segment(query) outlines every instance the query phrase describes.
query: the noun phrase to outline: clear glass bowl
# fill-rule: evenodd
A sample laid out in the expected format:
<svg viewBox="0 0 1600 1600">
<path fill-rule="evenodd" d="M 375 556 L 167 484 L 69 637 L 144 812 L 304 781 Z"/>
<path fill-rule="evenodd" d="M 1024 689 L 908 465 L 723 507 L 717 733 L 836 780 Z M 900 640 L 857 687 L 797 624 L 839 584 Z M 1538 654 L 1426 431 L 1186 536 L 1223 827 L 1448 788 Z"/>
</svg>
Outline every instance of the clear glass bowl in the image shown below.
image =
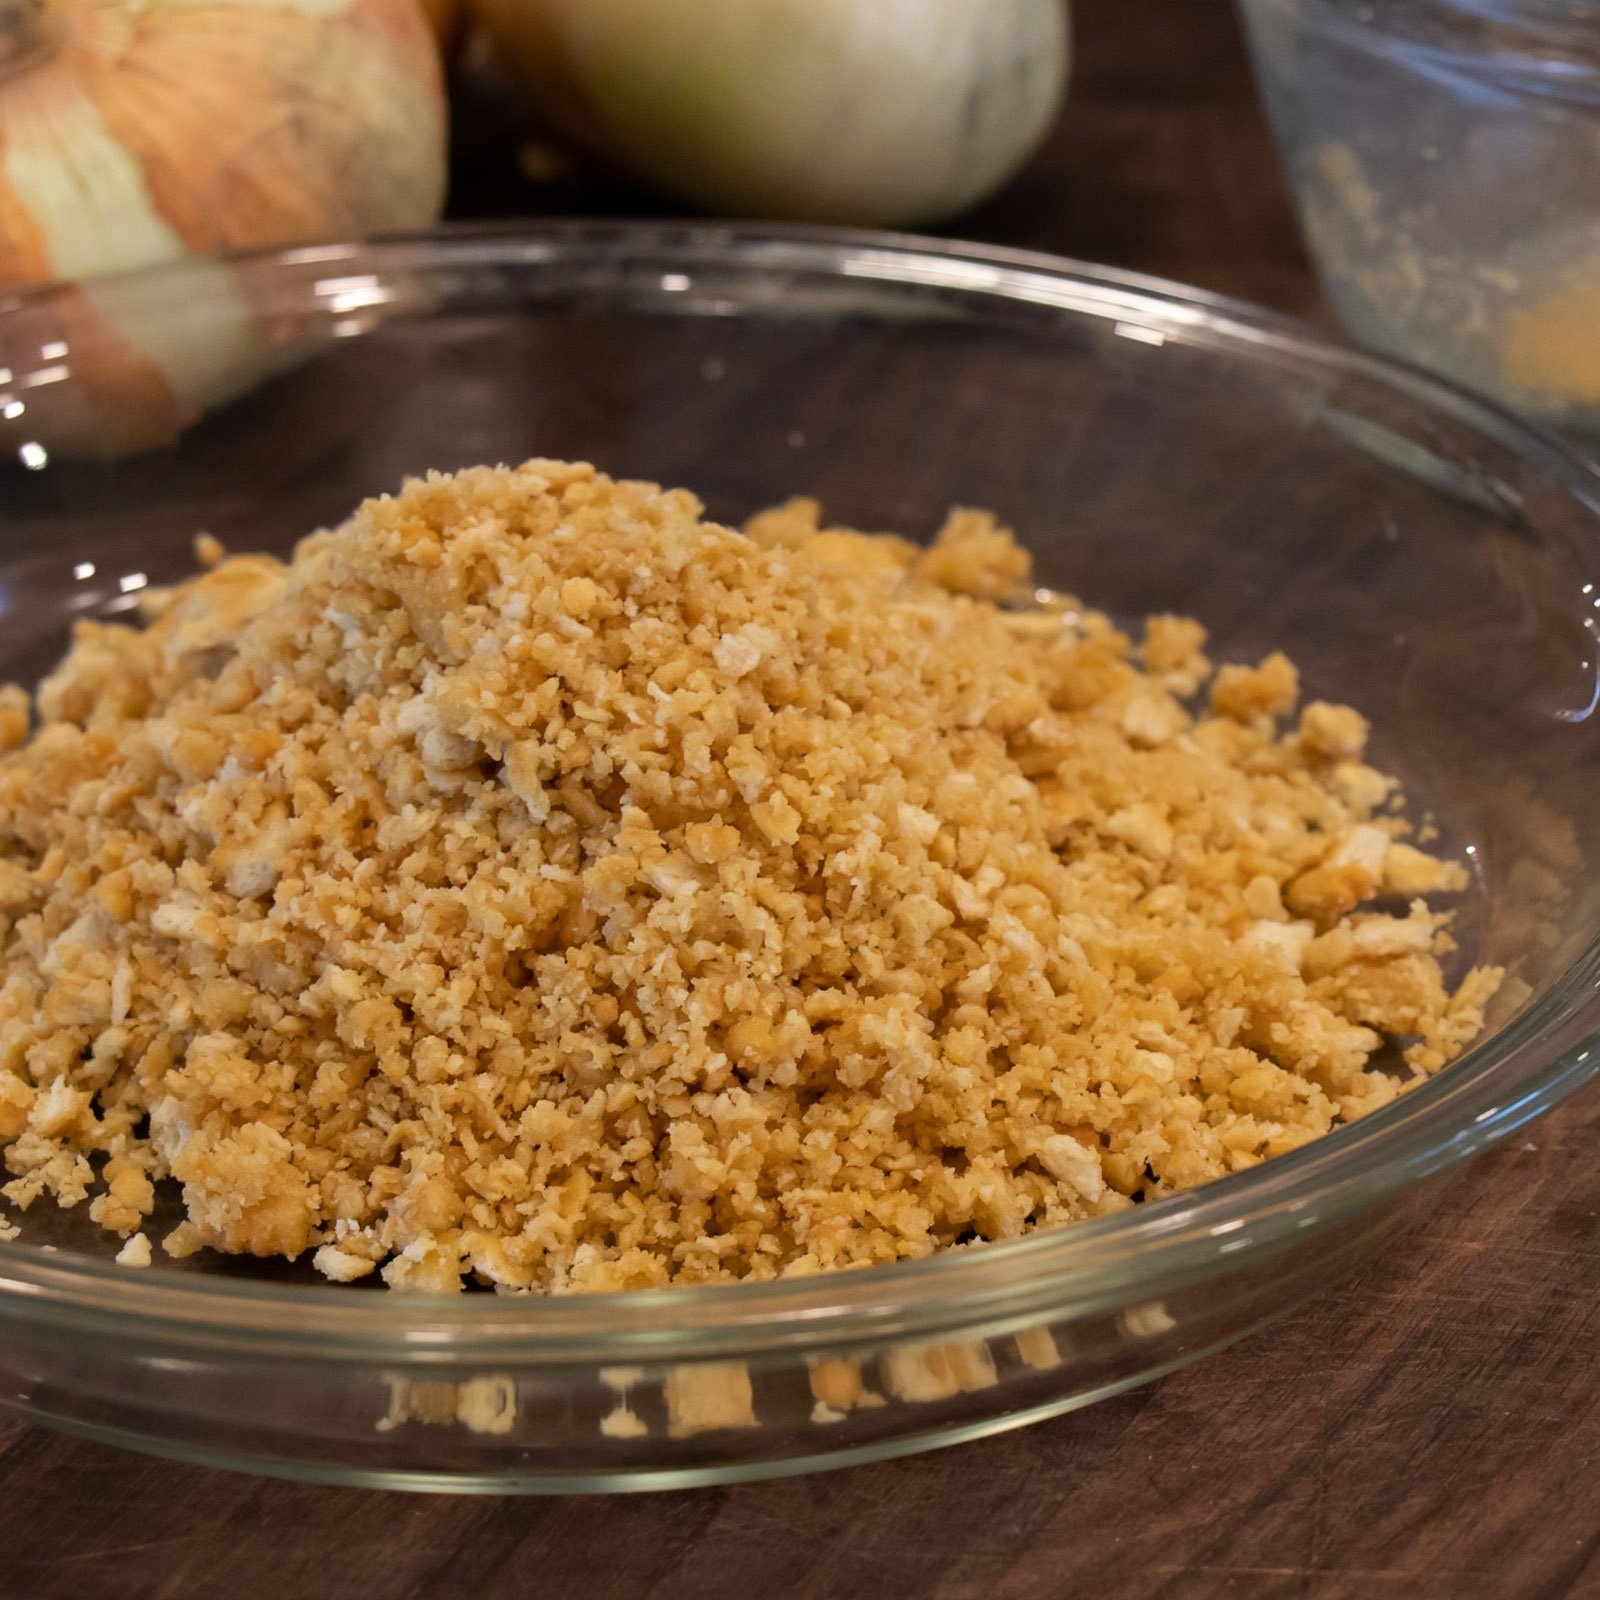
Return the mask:
<svg viewBox="0 0 1600 1600">
<path fill-rule="evenodd" d="M 1359 339 L 1417 360 L 1589 437 L 1600 438 L 1600 0 L 1240 0 L 1253 40 L 1259 78 L 1314 258 L 1343 322 Z"/>
<path fill-rule="evenodd" d="M 574 1298 L 410 1297 L 318 1282 L 297 1268 L 201 1257 L 129 1271 L 82 1213 L 35 1207 L 21 1242 L 0 1246 L 0 1402 L 33 1418 L 143 1448 L 292 1475 L 437 1489 L 561 1490 L 683 1485 L 867 1459 L 1026 1424 L 1164 1373 L 1252 1330 L 1330 1283 L 1385 1240 L 1446 1172 L 1542 1112 L 1595 1072 L 1600 1010 L 1600 741 L 1596 731 L 1600 473 L 1548 438 L 1440 382 L 1232 303 L 1046 258 L 860 235 L 685 225 L 568 225 L 292 251 L 152 272 L 92 291 L 46 290 L 0 304 L 1 676 L 33 680 L 60 654 L 72 618 L 129 608 L 141 587 L 188 574 L 196 532 L 275 551 L 414 470 L 549 453 L 696 488 L 725 520 L 802 490 L 854 525 L 928 531 L 952 502 L 997 507 L 1036 551 L 1040 575 L 1128 617 L 1176 607 L 1205 619 L 1224 658 L 1290 648 L 1311 694 L 1364 705 L 1376 718 L 1376 750 L 1477 872 L 1459 922 L 1463 960 L 1503 962 L 1510 975 L 1488 1037 L 1446 1073 L 1366 1120 L 1240 1176 L 1106 1220 L 892 1267 L 754 1286 Z M 153 444 L 177 415 L 148 383 L 130 400 L 131 349 L 158 352 L 210 413 L 173 441 L 138 455 L 106 456 L 108 418 Z"/>
</svg>

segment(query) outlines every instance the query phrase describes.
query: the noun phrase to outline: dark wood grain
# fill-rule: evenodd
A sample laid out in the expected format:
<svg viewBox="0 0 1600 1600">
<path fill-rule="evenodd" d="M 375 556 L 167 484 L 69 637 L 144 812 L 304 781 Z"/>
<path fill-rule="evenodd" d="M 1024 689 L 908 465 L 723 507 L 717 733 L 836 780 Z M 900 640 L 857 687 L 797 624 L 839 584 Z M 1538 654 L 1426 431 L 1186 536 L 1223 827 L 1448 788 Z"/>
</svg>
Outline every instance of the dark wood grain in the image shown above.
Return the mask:
<svg viewBox="0 0 1600 1600">
<path fill-rule="evenodd" d="M 1284 1323 L 1161 1383 L 1043 1427 L 928 1456 L 802 1480 L 623 1499 L 533 1501 L 404 1496 L 276 1483 L 152 1460 L 0 1421 L 0 1595 L 7 1600 L 177 1600 L 359 1595 L 374 1600 L 590 1595 L 840 1600 L 896 1594 L 1019 1600 L 1071 1595 L 1209 1597 L 1514 1597 L 1533 1600 L 1600 1594 L 1600 1168 L 1600 1094 L 1591 1093 L 1469 1170 L 1383 1262 Z M 957 227 L 968 236 L 1106 260 L 1316 315 L 1320 307 L 1256 107 L 1231 8 L 1220 0 L 1084 0 L 1073 102 L 1047 147 L 1010 189 Z M 518 119 L 491 85 L 477 79 L 461 97 L 455 209 L 475 217 L 567 209 L 660 210 L 658 203 L 578 173 L 535 184 L 517 166 Z"/>
</svg>

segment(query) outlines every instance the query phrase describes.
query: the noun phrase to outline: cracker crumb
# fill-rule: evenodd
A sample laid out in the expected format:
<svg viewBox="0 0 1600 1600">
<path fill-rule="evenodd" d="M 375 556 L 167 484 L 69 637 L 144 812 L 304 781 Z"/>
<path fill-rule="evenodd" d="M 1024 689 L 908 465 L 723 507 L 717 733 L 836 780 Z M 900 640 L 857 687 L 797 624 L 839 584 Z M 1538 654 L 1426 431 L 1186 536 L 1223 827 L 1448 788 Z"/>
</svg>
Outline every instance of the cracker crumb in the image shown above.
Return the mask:
<svg viewBox="0 0 1600 1600">
<path fill-rule="evenodd" d="M 1370 730 L 1367 720 L 1352 708 L 1313 700 L 1302 709 L 1299 726 L 1300 742 L 1305 749 L 1320 755 L 1336 758 L 1353 758 L 1362 755 Z"/>
<path fill-rule="evenodd" d="M 150 1267 L 152 1260 L 151 1242 L 143 1232 L 136 1232 L 127 1239 L 115 1257 L 116 1264 L 135 1268 Z"/>
<path fill-rule="evenodd" d="M 1177 1326 L 1175 1319 L 1161 1302 L 1150 1302 L 1143 1305 L 1133 1307 L 1122 1313 L 1119 1319 L 1126 1332 L 1135 1338 L 1154 1338 L 1171 1331 Z"/>
<path fill-rule="evenodd" d="M 459 1426 L 478 1434 L 505 1434 L 513 1429 L 518 1413 L 516 1381 L 507 1374 L 491 1374 L 458 1382 L 447 1380 L 415 1380 L 398 1376 L 388 1378 L 389 1402 L 386 1414 L 374 1424 L 377 1432 L 388 1432 L 411 1421 L 429 1426 Z"/>
<path fill-rule="evenodd" d="M 1468 886 L 1468 875 L 1462 863 L 1441 861 L 1406 843 L 1397 841 L 1391 843 L 1383 859 L 1384 892 L 1409 898 L 1440 892 L 1459 892 Z"/>
<path fill-rule="evenodd" d="M 620 1405 L 601 1418 L 599 1426 L 602 1434 L 606 1437 L 616 1439 L 634 1439 L 648 1436 L 649 1429 L 645 1421 L 625 1405 Z"/>
<path fill-rule="evenodd" d="M 32 697 L 17 684 L 0 685 L 0 753 L 20 748 L 27 740 L 31 722 Z"/>
<path fill-rule="evenodd" d="M 844 1415 L 870 1401 L 862 1380 L 860 1362 L 852 1357 L 811 1361 L 809 1371 L 810 1387 L 819 1412 L 826 1412 L 828 1421 L 840 1420 Z"/>
<path fill-rule="evenodd" d="M 989 511 L 956 509 L 939 530 L 930 549 L 918 555 L 911 566 L 917 577 L 955 593 L 998 601 L 1015 596 L 1026 584 L 1031 564 L 1027 554 Z"/>
<path fill-rule="evenodd" d="M 957 1394 L 994 1387 L 998 1380 L 993 1358 L 983 1340 L 974 1340 L 935 1345 L 905 1345 L 885 1354 L 881 1361 L 887 1390 L 900 1400 L 915 1402 L 931 1402 L 950 1398 Z"/>
<path fill-rule="evenodd" d="M 159 1184 L 180 1186 L 184 1216 L 161 1247 L 308 1258 L 327 1278 L 438 1292 L 471 1282 L 550 1293 L 771 1278 L 886 1261 L 1100 1215 L 1256 1164 L 1390 1099 L 1469 1043 L 1500 977 L 1483 969 L 1446 984 L 1447 918 L 1423 897 L 1465 887 L 1465 873 L 1409 843 L 1386 777 L 1362 763 L 1364 718 L 1314 700 L 1290 728 L 1298 677 L 1285 656 L 1212 672 L 1198 623 L 1156 616 L 1138 645 L 1092 608 L 1032 589 L 1027 555 L 991 514 L 955 511 L 932 546 L 824 525 L 815 501 L 792 501 L 737 531 L 705 521 L 695 498 L 561 462 L 418 479 L 302 543 L 291 563 L 201 549 L 212 570 L 176 588 L 147 629 L 87 621 L 38 693 L 0 696 L 0 1132 L 11 1203 L 80 1201 L 137 1256 Z M 749 1424 L 749 1379 L 669 1379 L 674 1430 Z M 983 1383 L 987 1355 L 948 1351 L 896 1374 L 897 1393 Z M 837 1414 L 881 1399 L 832 1370 L 813 1377 L 816 1401 Z M 408 1397 L 395 1417 L 460 1419 L 455 1389 Z M 1388 1040 L 1402 1045 L 1404 1069 L 1372 1062 Z M 1414 901 L 1406 917 L 1380 914 L 1383 894 Z"/>
<path fill-rule="evenodd" d="M 1212 710 L 1219 716 L 1245 721 L 1258 716 L 1279 717 L 1292 711 L 1298 695 L 1298 674 L 1292 662 L 1281 653 L 1273 652 L 1255 668 L 1239 665 L 1225 665 L 1216 672 L 1211 695 Z"/>
<path fill-rule="evenodd" d="M 1059 1347 L 1051 1330 L 1043 1325 L 1026 1329 L 1015 1337 L 1015 1345 L 1019 1359 L 1027 1366 L 1035 1370 L 1046 1371 L 1059 1367 L 1063 1360 Z"/>
<path fill-rule="evenodd" d="M 492 1374 L 468 1380 L 460 1385 L 456 1408 L 456 1419 L 469 1431 L 481 1434 L 503 1434 L 512 1431 L 518 1412 L 516 1380 L 507 1375 Z"/>
<path fill-rule="evenodd" d="M 682 1438 L 708 1431 L 754 1428 L 760 1425 L 753 1406 L 753 1388 L 746 1363 L 737 1362 L 686 1364 L 673 1367 L 662 1386 L 668 1414 L 668 1431 L 671 1438 Z"/>
</svg>

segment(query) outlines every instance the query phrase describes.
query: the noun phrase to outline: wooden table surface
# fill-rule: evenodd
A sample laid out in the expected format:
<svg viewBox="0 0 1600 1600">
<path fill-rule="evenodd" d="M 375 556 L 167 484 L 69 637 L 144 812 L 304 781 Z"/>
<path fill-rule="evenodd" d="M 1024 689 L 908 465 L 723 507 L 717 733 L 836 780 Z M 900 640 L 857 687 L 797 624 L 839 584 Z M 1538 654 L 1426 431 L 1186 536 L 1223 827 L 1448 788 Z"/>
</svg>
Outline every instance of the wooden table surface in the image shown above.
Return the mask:
<svg viewBox="0 0 1600 1600">
<path fill-rule="evenodd" d="M 0 1596 L 5 1600 L 280 1600 L 609 1596 L 850 1600 L 857 1596 L 1022 1597 L 1493 1597 L 1526 1600 L 1600 1594 L 1600 1162 L 1600 1090 L 1522 1134 L 1459 1178 L 1429 1221 L 1362 1276 L 1265 1332 L 1163 1382 L 1031 1430 L 916 1458 L 803 1479 L 620 1499 L 460 1499 L 299 1486 L 156 1461 L 0 1421 Z M 1322 314 L 1255 104 L 1237 28 L 1226 0 L 1079 0 L 1079 57 L 1071 105 L 1048 146 L 1015 185 L 953 231 L 1169 275 L 1306 314 Z M 488 93 L 463 95 L 454 211 L 470 216 L 649 206 L 641 197 L 576 176 L 536 185 L 519 171 L 505 114 Z"/>
</svg>

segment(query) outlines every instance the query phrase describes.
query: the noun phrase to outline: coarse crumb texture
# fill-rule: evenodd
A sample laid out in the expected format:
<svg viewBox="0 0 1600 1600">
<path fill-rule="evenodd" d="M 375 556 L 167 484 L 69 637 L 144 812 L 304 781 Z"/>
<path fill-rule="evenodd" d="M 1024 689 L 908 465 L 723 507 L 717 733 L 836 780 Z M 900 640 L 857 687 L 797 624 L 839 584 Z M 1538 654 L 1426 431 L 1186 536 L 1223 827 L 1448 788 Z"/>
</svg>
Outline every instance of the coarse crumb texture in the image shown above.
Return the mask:
<svg viewBox="0 0 1600 1600">
<path fill-rule="evenodd" d="M 185 1213 L 164 1248 L 313 1256 L 326 1276 L 440 1290 L 471 1280 L 549 1292 L 756 1278 L 889 1260 L 1100 1214 L 1252 1165 L 1380 1104 L 1447 1061 L 1479 1028 L 1494 972 L 1444 982 L 1445 919 L 1419 897 L 1465 886 L 1462 871 L 1405 843 L 1392 783 L 1361 760 L 1367 724 L 1349 708 L 1297 702 L 1296 670 L 1282 656 L 1210 673 L 1197 623 L 1153 617 L 1138 644 L 1065 599 L 1025 608 L 1028 558 L 987 514 L 955 512 L 932 548 L 820 526 L 815 504 L 796 500 L 737 532 L 706 522 L 694 497 L 538 460 L 416 481 L 302 544 L 291 563 L 236 557 L 171 593 L 147 630 L 89 622 L 33 701 L 7 691 L 0 719 L 0 1131 L 16 1207 L 47 1193 L 123 1236 L 141 1233 L 161 1178 L 178 1181 Z"/>
</svg>

